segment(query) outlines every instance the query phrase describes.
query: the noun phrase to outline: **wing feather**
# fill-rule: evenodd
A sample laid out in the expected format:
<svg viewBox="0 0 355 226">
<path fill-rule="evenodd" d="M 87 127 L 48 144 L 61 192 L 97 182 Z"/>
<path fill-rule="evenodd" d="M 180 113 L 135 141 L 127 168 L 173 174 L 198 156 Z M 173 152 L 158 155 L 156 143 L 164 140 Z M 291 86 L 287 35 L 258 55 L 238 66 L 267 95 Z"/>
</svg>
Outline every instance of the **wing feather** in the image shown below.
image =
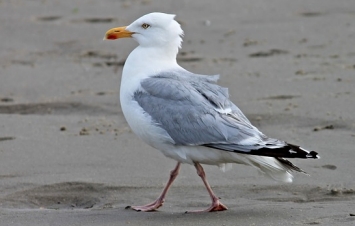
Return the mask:
<svg viewBox="0 0 355 226">
<path fill-rule="evenodd" d="M 133 98 L 142 108 L 146 113 L 150 115 L 157 125 L 164 129 L 173 140 L 175 145 L 190 145 L 192 146 L 201 145 L 225 151 L 256 155 L 275 157 L 280 158 L 284 157 L 293 158 L 318 158 L 317 153 L 313 151 L 310 152 L 298 146 L 289 144 L 283 141 L 267 137 L 255 127 L 250 122 L 236 105 L 229 100 L 228 90 L 215 84 L 216 78 L 209 78 L 206 76 L 193 74 L 186 71 L 172 71 L 174 72 L 163 73 L 144 79 L 141 83 L 141 89 L 134 94 Z"/>
<path fill-rule="evenodd" d="M 244 115 L 229 99 L 228 90 L 213 83 L 209 80 L 200 76 L 196 77 L 192 75 L 186 76 L 182 79 L 174 73 L 170 72 L 169 73 L 156 75 L 146 79 L 141 82 L 142 89 L 134 94 L 134 99 L 155 121 L 160 126 L 170 135 L 177 145 L 201 145 L 217 143 L 226 144 L 232 143 L 237 144 L 250 140 L 255 141 L 262 141 L 264 135 L 252 125 Z M 220 110 L 230 109 L 230 113 L 221 113 Z"/>
</svg>

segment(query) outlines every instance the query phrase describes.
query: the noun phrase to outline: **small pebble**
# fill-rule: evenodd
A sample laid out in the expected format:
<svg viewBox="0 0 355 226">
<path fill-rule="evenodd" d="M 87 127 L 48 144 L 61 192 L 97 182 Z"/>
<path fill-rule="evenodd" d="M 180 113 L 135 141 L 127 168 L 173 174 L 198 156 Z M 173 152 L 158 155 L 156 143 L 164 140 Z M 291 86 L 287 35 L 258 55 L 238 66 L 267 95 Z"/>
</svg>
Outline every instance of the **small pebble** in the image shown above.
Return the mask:
<svg viewBox="0 0 355 226">
<path fill-rule="evenodd" d="M 260 116 L 258 116 L 254 119 L 257 121 L 261 121 L 262 119 L 262 117 Z"/>
<path fill-rule="evenodd" d="M 81 135 L 89 135 L 89 133 L 87 129 L 86 128 L 82 128 L 82 130 L 78 133 Z"/>
<path fill-rule="evenodd" d="M 0 98 L 0 101 L 3 102 L 11 102 L 15 101 L 11 98 L 7 97 L 2 97 L 4 98 Z"/>
<path fill-rule="evenodd" d="M 332 195 L 339 195 L 343 192 L 342 191 L 335 188 L 333 190 L 332 188 L 330 192 L 331 194 Z"/>
<path fill-rule="evenodd" d="M 305 75 L 308 73 L 302 70 L 299 70 L 294 73 L 297 75 Z"/>
</svg>

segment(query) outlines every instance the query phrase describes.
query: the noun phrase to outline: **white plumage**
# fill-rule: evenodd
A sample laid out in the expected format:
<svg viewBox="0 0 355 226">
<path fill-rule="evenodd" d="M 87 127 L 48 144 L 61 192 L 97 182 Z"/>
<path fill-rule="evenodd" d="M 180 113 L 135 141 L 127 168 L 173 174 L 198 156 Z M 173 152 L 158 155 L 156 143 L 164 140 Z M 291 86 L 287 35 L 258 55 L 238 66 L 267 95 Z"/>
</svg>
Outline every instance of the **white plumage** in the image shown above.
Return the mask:
<svg viewBox="0 0 355 226">
<path fill-rule="evenodd" d="M 159 13 L 152 13 L 139 18 L 129 26 L 110 29 L 106 34 L 105 39 L 116 39 L 126 37 L 133 37 L 140 45 L 132 51 L 125 63 L 122 74 L 120 100 L 123 113 L 132 131 L 148 144 L 161 151 L 164 155 L 177 161 L 177 166 L 171 173 L 170 179 L 161 196 L 154 202 L 148 205 L 131 207 L 140 211 L 151 211 L 157 209 L 163 204 L 166 193 L 178 173 L 181 163 L 193 164 L 204 182 L 212 200 L 212 205 L 204 211 L 218 211 L 227 209 L 213 193 L 207 181 L 201 164 L 215 165 L 224 170 L 230 168 L 230 163 L 250 165 L 254 167 L 264 174 L 278 181 L 287 182 L 292 182 L 291 170 L 304 172 L 282 157 L 318 158 L 317 153 L 307 151 L 295 145 L 267 137 L 251 124 L 241 111 L 228 99 L 228 90 L 215 84 L 218 76 L 213 77 L 194 74 L 180 67 L 176 61 L 176 56 L 181 45 L 183 32 L 180 26 L 174 19 L 174 15 Z"/>
</svg>

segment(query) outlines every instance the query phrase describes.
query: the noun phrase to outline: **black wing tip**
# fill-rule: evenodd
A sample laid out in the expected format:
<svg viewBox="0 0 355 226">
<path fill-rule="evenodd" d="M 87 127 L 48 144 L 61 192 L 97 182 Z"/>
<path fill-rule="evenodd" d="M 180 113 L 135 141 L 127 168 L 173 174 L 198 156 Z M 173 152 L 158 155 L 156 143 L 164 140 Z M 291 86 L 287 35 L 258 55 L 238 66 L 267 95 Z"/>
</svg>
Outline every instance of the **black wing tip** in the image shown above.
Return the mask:
<svg viewBox="0 0 355 226">
<path fill-rule="evenodd" d="M 320 157 L 317 152 L 313 151 L 310 151 L 306 156 L 307 158 L 320 159 Z"/>
<path fill-rule="evenodd" d="M 308 158 L 319 159 L 320 157 L 317 152 L 313 151 L 309 151 L 297 145 L 295 145 L 287 143 L 287 144 L 291 151 L 292 150 L 296 152 L 295 155 L 296 158 Z"/>
<path fill-rule="evenodd" d="M 253 149 L 248 153 L 246 154 L 252 154 L 256 155 L 273 157 L 288 158 L 300 158 L 307 159 L 309 158 L 318 159 L 320 158 L 317 152 L 313 151 L 309 151 L 299 146 L 287 143 L 286 144 L 285 146 L 276 148 L 264 147 L 257 149 Z"/>
<path fill-rule="evenodd" d="M 203 146 L 225 151 L 237 152 L 237 153 L 253 155 L 270 157 L 281 158 L 299 158 L 306 159 L 311 158 L 316 159 L 320 159 L 320 157 L 317 152 L 313 151 L 309 151 L 299 146 L 287 143 L 284 144 L 286 145 L 279 147 L 273 148 L 266 146 L 260 147 L 253 149 L 248 150 L 250 151 L 242 151 L 237 149 L 224 147 L 223 145 L 209 144 L 204 144 Z"/>
</svg>

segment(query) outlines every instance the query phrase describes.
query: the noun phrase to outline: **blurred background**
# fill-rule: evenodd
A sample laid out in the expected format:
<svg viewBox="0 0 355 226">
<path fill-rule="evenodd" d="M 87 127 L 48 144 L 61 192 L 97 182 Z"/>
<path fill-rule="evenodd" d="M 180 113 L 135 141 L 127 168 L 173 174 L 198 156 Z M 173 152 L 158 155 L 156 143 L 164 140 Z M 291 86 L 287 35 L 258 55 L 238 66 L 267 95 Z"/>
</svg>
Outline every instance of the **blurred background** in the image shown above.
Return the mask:
<svg viewBox="0 0 355 226">
<path fill-rule="evenodd" d="M 83 198 L 82 207 L 102 209 L 106 205 L 114 209 L 137 202 L 144 202 L 157 195 L 175 163 L 142 142 L 130 131 L 120 110 L 119 95 L 121 72 L 126 58 L 137 44 L 131 39 L 103 41 L 104 34 L 109 28 L 128 25 L 142 15 L 152 12 L 162 12 L 174 14 L 185 32 L 183 44 L 177 61 L 188 70 L 202 74 L 221 74 L 219 84 L 228 88 L 232 99 L 255 125 L 269 136 L 289 141 L 319 152 L 323 159 L 316 161 L 292 161 L 313 176 L 296 175 L 294 186 L 274 186 L 273 182 L 257 174 L 251 167 L 235 166 L 231 172 L 223 173 L 211 166 L 206 169 L 211 185 L 219 185 L 219 193 L 230 200 L 230 205 L 237 211 L 239 203 L 254 201 L 256 209 L 263 199 L 267 205 L 274 202 L 275 218 L 271 213 L 269 220 L 285 217 L 285 223 L 293 213 L 285 210 L 285 201 L 293 204 L 292 208 L 313 209 L 311 204 L 300 207 L 296 202 L 316 202 L 323 217 L 337 208 L 328 209 L 329 197 L 338 208 L 331 221 L 320 218 L 304 222 L 338 223 L 350 214 L 344 210 L 353 208 L 354 182 L 353 169 L 355 134 L 355 0 L 301 0 L 297 1 L 287 0 L 227 0 L 223 1 L 199 0 L 192 1 L 184 0 L 0 0 L 0 208 L 72 208 L 73 197 Z M 187 192 L 207 198 L 193 167 L 185 166 L 175 185 L 177 194 L 185 195 L 185 188 L 197 186 Z M 190 205 L 183 202 L 181 196 L 175 196 L 176 208 L 163 210 L 180 212 Z M 124 186 L 142 189 L 140 195 L 125 193 Z M 0 213 L 10 217 L 7 223 L 14 219 L 16 212 L 9 213 L 1 209 Z M 28 214 L 19 220 L 29 219 L 38 223 Z M 250 191 L 250 187 L 258 185 L 262 189 Z M 286 211 L 285 215 L 277 213 L 278 209 Z M 193 206 L 196 200 L 190 197 Z M 254 222 L 244 219 L 249 225 Z M 90 193 L 94 187 L 98 192 Z M 307 219 L 316 218 L 309 214 Z"/>
</svg>

